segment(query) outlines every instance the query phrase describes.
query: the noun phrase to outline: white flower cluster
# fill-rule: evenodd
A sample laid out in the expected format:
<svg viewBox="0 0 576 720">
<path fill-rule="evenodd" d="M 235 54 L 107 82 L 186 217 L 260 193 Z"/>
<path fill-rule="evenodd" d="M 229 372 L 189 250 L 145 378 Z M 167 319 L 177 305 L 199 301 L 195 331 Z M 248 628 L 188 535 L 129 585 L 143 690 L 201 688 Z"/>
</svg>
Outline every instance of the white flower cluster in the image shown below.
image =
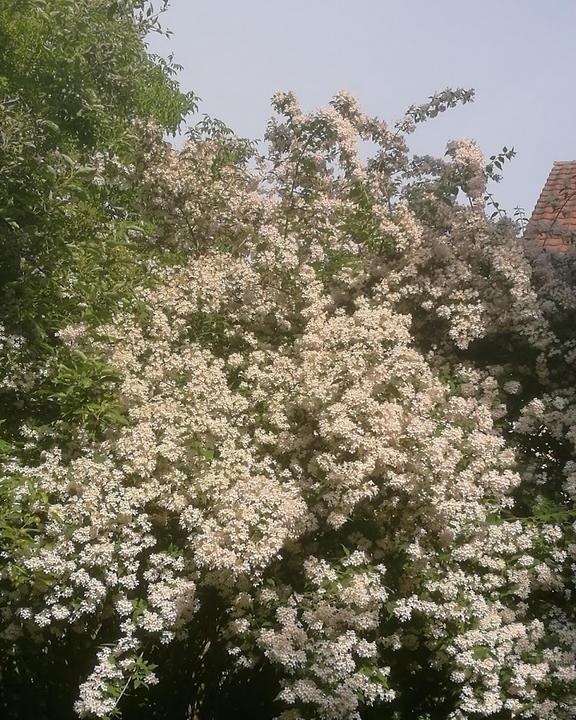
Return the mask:
<svg viewBox="0 0 576 720">
<path fill-rule="evenodd" d="M 481 150 L 476 142 L 472 140 L 461 139 L 450 142 L 447 147 L 447 153 L 453 158 L 455 163 L 464 175 L 464 187 L 474 204 L 478 207 L 482 207 L 483 203 L 483 197 L 486 190 L 486 183 L 487 179 L 486 170 L 486 162 Z"/>
<path fill-rule="evenodd" d="M 113 616 L 118 633 L 81 689 L 77 709 L 82 717 L 106 718 L 118 706 L 118 689 L 130 682 L 136 661 L 149 639 L 167 643 L 190 632 L 205 589 L 215 591 L 229 610 L 226 636 L 234 663 L 248 667 L 258 659 L 274 664 L 281 679 L 282 718 L 360 719 L 363 706 L 394 703 L 426 656 L 434 672 L 445 673 L 453 720 L 508 713 L 507 717 L 570 720 L 576 711 L 573 689 L 576 652 L 574 620 L 546 597 L 565 597 L 566 569 L 576 562 L 576 548 L 555 518 L 529 524 L 514 516 L 515 500 L 537 469 L 522 461 L 498 424 L 532 381 L 502 365 L 475 367 L 465 354 L 476 341 L 513 332 L 540 357 L 541 377 L 555 337 L 532 280 L 530 265 L 510 228 L 492 226 L 477 210 L 443 205 L 441 219 L 427 222 L 412 208 L 409 194 L 392 203 L 392 171 L 405 169 L 405 147 L 382 123 L 365 117 L 351 97 L 341 93 L 328 110 L 304 115 L 291 95 L 278 94 L 273 102 L 286 117 L 269 125 L 270 159 L 250 169 L 223 162 L 215 140 L 191 142 L 179 154 L 153 139 L 145 154 L 144 186 L 149 216 L 157 223 L 159 241 L 187 256 L 177 262 L 147 260 L 151 283 L 134 289 L 136 311 L 121 310 L 107 325 L 66 327 L 59 336 L 73 348 L 102 358 L 121 375 L 119 398 L 128 424 L 82 444 L 73 456 L 49 450 L 40 464 L 7 468 L 23 479 L 17 497 L 37 514 L 39 526 L 30 545 L 7 561 L 5 578 L 26 571 L 30 590 L 14 589 L 7 601 L 14 619 L 39 633 Z M 504 430 L 529 437 L 546 426 L 552 438 L 576 445 L 576 397 L 569 391 L 532 400 Z M 483 191 L 482 157 L 472 143 L 450 145 L 455 164 L 467 167 L 470 195 L 478 200 Z M 360 162 L 357 141 L 369 138 L 382 146 L 374 163 Z M 565 466 L 564 493 L 575 500 L 576 463 Z"/>
</svg>

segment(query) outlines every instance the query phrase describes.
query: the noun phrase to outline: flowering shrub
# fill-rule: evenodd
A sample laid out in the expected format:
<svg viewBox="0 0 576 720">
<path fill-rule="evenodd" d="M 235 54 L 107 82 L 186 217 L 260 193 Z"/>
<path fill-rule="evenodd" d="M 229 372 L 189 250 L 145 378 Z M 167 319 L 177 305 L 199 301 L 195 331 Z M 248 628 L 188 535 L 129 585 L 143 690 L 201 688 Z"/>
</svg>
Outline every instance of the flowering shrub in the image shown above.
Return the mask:
<svg viewBox="0 0 576 720">
<path fill-rule="evenodd" d="M 3 558 L 2 646 L 12 665 L 29 650 L 80 659 L 73 708 L 81 718 L 138 717 L 224 718 L 242 715 L 283 720 L 428 717 L 467 720 L 487 717 L 568 720 L 576 713 L 576 628 L 573 609 L 576 398 L 573 388 L 571 251 L 559 259 L 523 246 L 510 222 L 489 222 L 482 211 L 487 173 L 481 152 L 470 140 L 451 143 L 444 161 L 410 156 L 405 139 L 416 123 L 471 95 L 445 91 L 392 127 L 364 115 L 353 98 L 341 92 L 326 109 L 305 115 L 291 93 L 275 95 L 265 158 L 227 133 L 198 134 L 179 152 L 164 143 L 153 125 L 140 124 L 141 154 L 126 171 L 139 189 L 147 244 L 133 283 L 106 322 L 89 318 L 61 328 L 58 340 L 107 401 L 107 414 L 61 428 L 20 426 L 23 451 L 5 462 L 7 496 L 18 517 L 7 516 Z M 50 366 L 13 372 L 6 382 L 27 393 L 56 372 Z M 23 350 L 19 339 L 9 336 L 2 339 L 10 353 Z M 374 145 L 372 159 L 361 160 L 360 140 Z M 79 418 L 86 396 L 75 399 Z M 552 279 L 562 276 L 562 293 Z"/>
</svg>

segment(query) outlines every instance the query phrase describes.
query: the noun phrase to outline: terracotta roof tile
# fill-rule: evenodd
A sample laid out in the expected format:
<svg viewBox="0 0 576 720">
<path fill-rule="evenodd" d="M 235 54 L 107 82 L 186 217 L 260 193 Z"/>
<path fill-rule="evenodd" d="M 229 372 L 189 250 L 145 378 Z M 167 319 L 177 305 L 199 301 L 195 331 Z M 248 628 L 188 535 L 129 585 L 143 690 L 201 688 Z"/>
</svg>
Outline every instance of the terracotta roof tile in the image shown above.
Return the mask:
<svg viewBox="0 0 576 720">
<path fill-rule="evenodd" d="M 551 170 L 549 176 L 537 202 L 525 232 L 525 237 L 541 243 L 545 248 L 558 252 L 563 252 L 567 250 L 569 245 L 576 243 L 576 161 L 556 161 Z"/>
</svg>

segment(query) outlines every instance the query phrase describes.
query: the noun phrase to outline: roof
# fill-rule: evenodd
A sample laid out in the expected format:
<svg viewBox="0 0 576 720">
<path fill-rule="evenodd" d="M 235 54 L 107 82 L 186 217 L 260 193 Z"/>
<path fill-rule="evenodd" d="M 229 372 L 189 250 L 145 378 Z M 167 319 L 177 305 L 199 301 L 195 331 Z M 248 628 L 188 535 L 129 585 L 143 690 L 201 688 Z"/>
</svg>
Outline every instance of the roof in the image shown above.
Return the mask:
<svg viewBox="0 0 576 720">
<path fill-rule="evenodd" d="M 539 242 L 547 249 L 552 251 L 565 252 L 570 244 L 576 244 L 576 161 L 555 161 L 535 207 L 525 232 L 525 237 Z"/>
</svg>

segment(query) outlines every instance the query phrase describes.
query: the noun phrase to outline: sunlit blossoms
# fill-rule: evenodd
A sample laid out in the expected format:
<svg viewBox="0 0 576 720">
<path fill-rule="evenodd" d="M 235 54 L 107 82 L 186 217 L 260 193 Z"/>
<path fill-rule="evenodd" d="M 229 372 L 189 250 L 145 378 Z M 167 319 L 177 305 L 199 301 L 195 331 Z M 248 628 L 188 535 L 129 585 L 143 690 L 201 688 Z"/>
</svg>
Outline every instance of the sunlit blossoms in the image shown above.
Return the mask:
<svg viewBox="0 0 576 720">
<path fill-rule="evenodd" d="M 487 717 L 568 720 L 576 715 L 576 636 L 572 592 L 576 555 L 573 505 L 576 494 L 576 399 L 572 385 L 575 344 L 561 324 L 572 308 L 549 288 L 555 264 L 562 263 L 566 288 L 571 252 L 561 260 L 524 249 L 510 222 L 490 223 L 481 211 L 487 178 L 482 154 L 472 141 L 450 142 L 444 162 L 411 158 L 404 137 L 422 117 L 415 111 L 395 128 L 363 114 L 355 100 L 343 92 L 324 110 L 304 114 L 292 94 L 278 94 L 272 100 L 277 114 L 268 127 L 269 154 L 250 158 L 247 146 L 231 136 L 195 137 L 178 153 L 143 125 L 141 160 L 131 170 L 142 194 L 142 211 L 149 228 L 142 277 L 107 323 L 85 323 L 62 329 L 59 340 L 82 357 L 96 357 L 113 372 L 121 421 L 97 434 L 79 425 L 67 442 L 46 448 L 36 462 L 10 461 L 4 470 L 15 476 L 14 500 L 35 517 L 30 542 L 7 547 L 2 560 L 4 636 L 65 637 L 73 631 L 92 632 L 100 645 L 81 683 L 75 707 L 80 718 L 107 718 L 120 711 L 133 686 L 153 694 L 165 680 L 160 656 L 179 643 L 197 643 L 196 663 L 209 662 L 211 647 L 223 648 L 227 669 L 204 684 L 233 682 L 236 673 L 264 672 L 275 688 L 266 716 L 290 720 L 431 717 L 470 720 Z M 210 717 L 196 688 L 194 718 Z M 362 160 L 362 141 L 377 147 L 371 159 Z M 419 113 L 434 115 L 440 99 Z M 11 383 L 27 382 L 16 372 Z M 457 204 L 459 192 L 471 201 Z"/>
</svg>

